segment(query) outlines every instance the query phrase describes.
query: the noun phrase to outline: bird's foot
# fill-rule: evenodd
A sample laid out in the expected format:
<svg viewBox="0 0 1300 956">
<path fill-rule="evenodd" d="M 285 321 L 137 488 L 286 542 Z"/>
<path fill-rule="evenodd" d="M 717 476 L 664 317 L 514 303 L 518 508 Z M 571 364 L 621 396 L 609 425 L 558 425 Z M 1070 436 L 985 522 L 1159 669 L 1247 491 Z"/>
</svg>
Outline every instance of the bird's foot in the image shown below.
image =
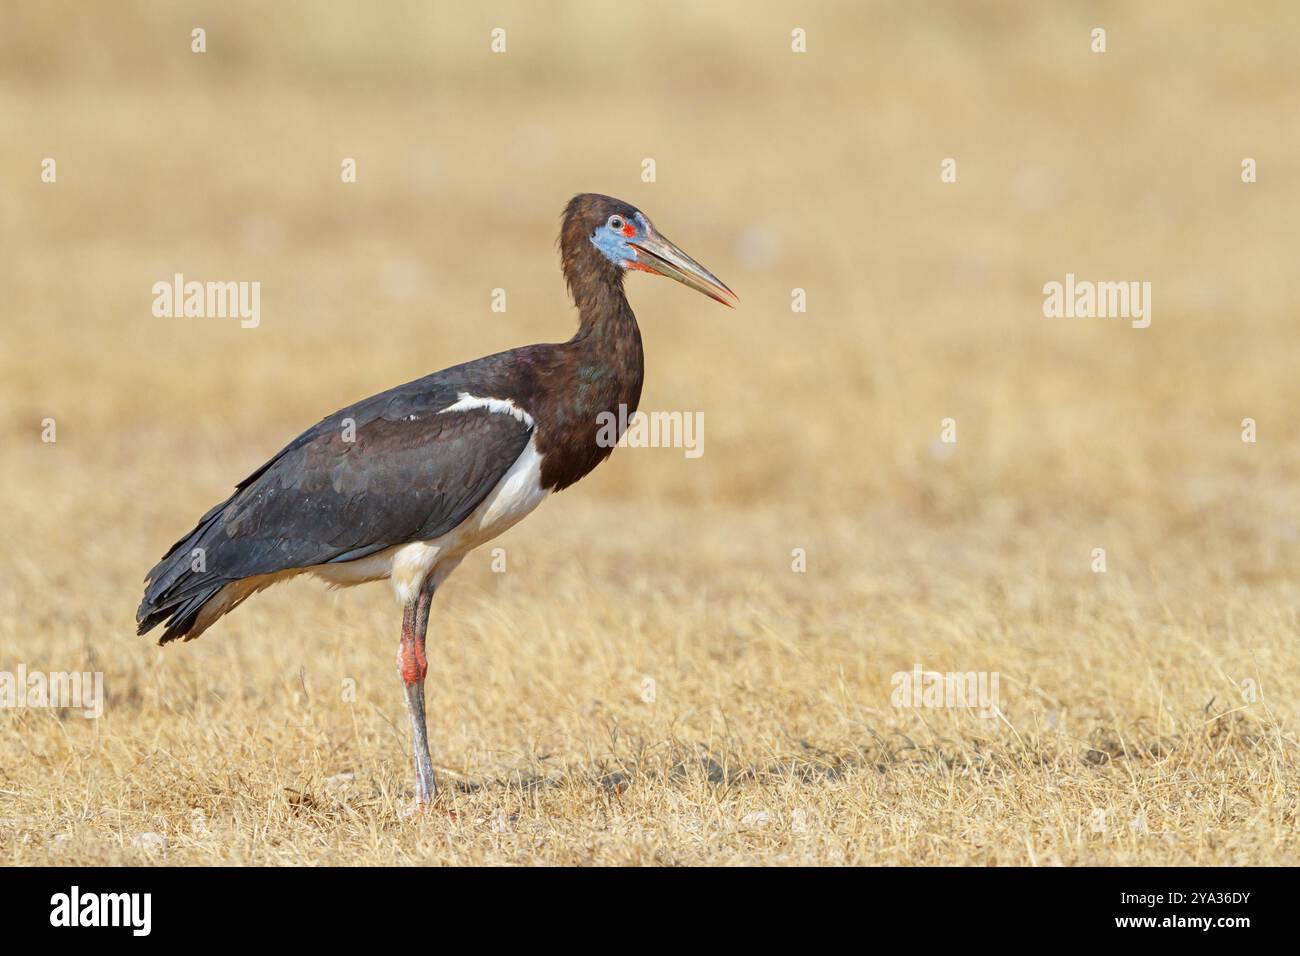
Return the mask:
<svg viewBox="0 0 1300 956">
<path fill-rule="evenodd" d="M 436 801 L 425 801 L 417 800 L 399 811 L 399 818 L 406 820 L 411 820 L 421 818 L 426 818 L 430 815 L 439 816 L 444 816 L 451 820 L 458 820 L 458 815 L 455 811 L 444 808 Z"/>
</svg>

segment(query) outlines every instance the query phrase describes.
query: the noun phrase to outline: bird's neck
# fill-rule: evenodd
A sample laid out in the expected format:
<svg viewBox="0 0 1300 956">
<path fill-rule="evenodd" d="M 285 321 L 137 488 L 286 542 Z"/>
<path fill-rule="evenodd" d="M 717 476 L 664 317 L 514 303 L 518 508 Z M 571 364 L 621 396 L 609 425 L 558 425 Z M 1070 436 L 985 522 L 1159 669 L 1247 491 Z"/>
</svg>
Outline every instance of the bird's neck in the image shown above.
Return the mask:
<svg viewBox="0 0 1300 956">
<path fill-rule="evenodd" d="M 635 316 L 624 295 L 621 281 L 574 284 L 574 297 L 580 313 L 580 328 L 570 341 L 556 351 L 561 364 L 555 371 L 566 379 L 565 387 L 556 390 L 549 396 L 553 406 L 543 418 L 546 423 L 538 433 L 539 449 L 544 455 L 542 482 L 555 491 L 574 483 L 606 458 L 639 405 L 644 373 L 642 342 Z"/>
<path fill-rule="evenodd" d="M 575 299 L 579 309 L 580 326 L 570 343 L 576 357 L 579 387 L 600 407 L 595 410 L 619 412 L 618 404 L 625 405 L 628 416 L 637 410 L 644 373 L 642 341 L 635 315 L 625 296 L 620 275 L 615 280 L 575 287 Z"/>
<path fill-rule="evenodd" d="M 580 350 L 594 356 L 605 355 L 614 360 L 634 360 L 638 373 L 641 366 L 642 355 L 640 334 L 635 315 L 625 296 L 620 277 L 617 281 L 603 282 L 575 288 L 575 300 L 579 313 L 579 327 L 570 342 Z"/>
</svg>

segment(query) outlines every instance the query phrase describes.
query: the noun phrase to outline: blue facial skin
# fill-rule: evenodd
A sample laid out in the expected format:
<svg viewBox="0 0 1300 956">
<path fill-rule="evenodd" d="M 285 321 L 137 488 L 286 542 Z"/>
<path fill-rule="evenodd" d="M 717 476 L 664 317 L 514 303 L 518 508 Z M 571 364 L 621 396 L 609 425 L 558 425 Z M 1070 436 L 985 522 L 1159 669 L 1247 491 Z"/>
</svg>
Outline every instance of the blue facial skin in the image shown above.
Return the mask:
<svg viewBox="0 0 1300 956">
<path fill-rule="evenodd" d="M 590 239 L 593 245 L 611 262 L 623 268 L 627 268 L 627 262 L 637 260 L 637 253 L 628 243 L 629 237 L 621 230 L 616 230 L 609 228 L 608 220 L 594 231 Z M 647 233 L 648 221 L 638 212 L 632 220 L 628 220 L 637 230 L 637 237 L 644 237 Z"/>
</svg>

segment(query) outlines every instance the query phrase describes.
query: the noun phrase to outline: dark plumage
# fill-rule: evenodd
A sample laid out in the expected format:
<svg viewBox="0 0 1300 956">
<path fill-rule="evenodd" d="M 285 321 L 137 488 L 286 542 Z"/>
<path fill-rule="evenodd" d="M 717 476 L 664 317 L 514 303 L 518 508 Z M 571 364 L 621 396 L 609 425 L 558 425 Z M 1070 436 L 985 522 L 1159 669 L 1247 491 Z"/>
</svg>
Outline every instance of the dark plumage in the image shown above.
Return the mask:
<svg viewBox="0 0 1300 956">
<path fill-rule="evenodd" d="M 169 617 L 160 643 L 189 636 L 201 607 L 225 585 L 245 578 L 362 558 L 396 544 L 436 538 L 458 525 L 483 499 L 524 449 L 530 431 L 520 420 L 482 410 L 437 414 L 455 402 L 462 371 L 494 361 L 494 356 L 407 383 L 336 412 L 308 430 L 237 486 L 235 494 L 205 514 L 193 531 L 177 542 L 147 576 L 148 584 L 137 618 L 141 635 Z M 347 421 L 355 431 L 355 442 L 343 440 Z M 202 549 L 202 570 L 194 571 L 195 549 Z"/>
<path fill-rule="evenodd" d="M 233 496 L 209 510 L 149 573 L 136 621 L 142 634 L 166 622 L 160 643 L 195 637 L 250 594 L 291 573 L 311 569 L 329 578 L 336 568 L 347 584 L 391 575 L 407 601 L 401 660 L 417 743 L 417 796 L 428 797 L 433 774 L 419 759 L 423 728 L 424 629 L 433 590 L 468 551 L 520 519 L 548 492 L 562 490 L 586 475 L 613 451 L 597 440 L 604 411 L 623 423 L 637 409 L 644 378 L 640 331 L 622 288 L 627 269 L 665 274 L 728 304 L 733 296 L 723 284 L 657 233 L 648 220 L 630 204 L 589 193 L 575 197 L 565 210 L 560 239 L 563 274 L 579 313 L 579 329 L 568 342 L 525 346 L 445 369 L 347 406 L 307 430 L 236 487 Z M 412 567 L 414 578 L 397 582 Z"/>
</svg>

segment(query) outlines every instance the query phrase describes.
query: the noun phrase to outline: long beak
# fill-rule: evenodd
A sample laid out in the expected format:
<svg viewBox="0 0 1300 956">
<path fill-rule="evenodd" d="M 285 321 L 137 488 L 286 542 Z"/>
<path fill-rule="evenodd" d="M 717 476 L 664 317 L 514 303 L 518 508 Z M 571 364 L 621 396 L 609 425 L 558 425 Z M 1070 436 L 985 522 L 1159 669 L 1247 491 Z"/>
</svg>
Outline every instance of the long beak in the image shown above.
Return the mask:
<svg viewBox="0 0 1300 956">
<path fill-rule="evenodd" d="M 670 241 L 655 233 L 632 239 L 628 243 L 637 250 L 637 260 L 632 266 L 640 270 L 666 276 L 704 294 L 730 308 L 735 308 L 739 298 L 720 280 Z"/>
</svg>

